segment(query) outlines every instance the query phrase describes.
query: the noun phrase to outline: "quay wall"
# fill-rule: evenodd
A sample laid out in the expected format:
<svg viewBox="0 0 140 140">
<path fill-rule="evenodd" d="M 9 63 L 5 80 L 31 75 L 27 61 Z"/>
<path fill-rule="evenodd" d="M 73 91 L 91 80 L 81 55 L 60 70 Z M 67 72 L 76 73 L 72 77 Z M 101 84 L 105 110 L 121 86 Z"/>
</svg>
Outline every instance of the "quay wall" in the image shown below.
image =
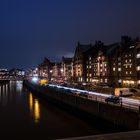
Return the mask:
<svg viewBox="0 0 140 140">
<path fill-rule="evenodd" d="M 70 91 L 65 91 L 65 92 L 59 89 L 52 87 L 45 87 L 33 84 L 27 81 L 24 81 L 24 85 L 29 89 L 35 93 L 39 96 L 43 96 L 59 104 L 62 104 L 66 106 L 80 110 L 87 113 L 105 120 L 117 126 L 123 127 L 128 129 L 133 130 L 139 129 L 139 112 L 134 111 L 126 108 L 122 108 L 121 106 L 114 106 L 114 105 L 101 102 L 93 100 L 89 100 L 89 99 L 83 97 L 77 96 L 71 93 L 68 92 Z"/>
</svg>

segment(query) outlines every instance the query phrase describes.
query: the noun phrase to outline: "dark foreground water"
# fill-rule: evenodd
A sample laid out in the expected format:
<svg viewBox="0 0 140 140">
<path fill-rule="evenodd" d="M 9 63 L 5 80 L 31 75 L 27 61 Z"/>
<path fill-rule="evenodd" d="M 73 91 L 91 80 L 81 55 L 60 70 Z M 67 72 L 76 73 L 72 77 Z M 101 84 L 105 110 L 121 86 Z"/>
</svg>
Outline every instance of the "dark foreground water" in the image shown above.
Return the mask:
<svg viewBox="0 0 140 140">
<path fill-rule="evenodd" d="M 100 122 L 95 121 L 95 125 L 93 120 L 91 124 L 71 114 L 66 111 L 62 110 L 55 105 L 53 105 L 42 99 L 38 99 L 37 97 L 34 97 L 32 93 L 23 87 L 22 82 L 18 81 L 14 82 L 12 82 L 5 84 L 0 84 L 0 139 L 19 139 L 17 140 L 26 139 L 24 140 L 33 139 L 43 140 L 56 139 L 81 136 L 82 136 L 98 134 L 107 133 L 114 131 L 119 131 L 107 125 L 102 125 L 102 123 Z"/>
</svg>

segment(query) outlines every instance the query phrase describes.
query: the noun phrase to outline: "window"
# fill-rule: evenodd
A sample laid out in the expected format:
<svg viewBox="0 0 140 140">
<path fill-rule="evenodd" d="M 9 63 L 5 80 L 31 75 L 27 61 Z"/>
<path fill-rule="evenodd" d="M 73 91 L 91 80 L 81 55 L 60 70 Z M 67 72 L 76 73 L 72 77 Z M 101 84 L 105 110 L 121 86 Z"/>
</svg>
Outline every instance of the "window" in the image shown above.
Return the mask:
<svg viewBox="0 0 140 140">
<path fill-rule="evenodd" d="M 136 58 L 140 58 L 140 54 L 139 52 L 136 56 Z"/>
<path fill-rule="evenodd" d="M 99 65 L 102 67 L 102 64 Z"/>
<path fill-rule="evenodd" d="M 107 66 L 106 62 L 104 65 L 105 66 Z"/>
<path fill-rule="evenodd" d="M 105 79 L 105 83 L 107 83 L 107 79 Z"/>
<path fill-rule="evenodd" d="M 89 57 L 89 60 L 91 60 L 91 57 Z"/>
<path fill-rule="evenodd" d="M 127 59 L 125 61 L 127 64 Z"/>
<path fill-rule="evenodd" d="M 129 62 L 131 62 L 131 59 L 129 59 Z"/>
<path fill-rule="evenodd" d="M 121 68 L 118 68 L 118 71 L 121 71 Z"/>
<path fill-rule="evenodd" d="M 120 79 L 117 81 L 120 83 L 123 81 Z"/>
<path fill-rule="evenodd" d="M 130 65 L 130 69 L 132 66 L 133 65 Z"/>
<path fill-rule="evenodd" d="M 126 76 L 128 74 L 127 70 L 126 72 Z"/>
<path fill-rule="evenodd" d="M 121 65 L 121 62 L 119 62 L 118 65 Z"/>
<path fill-rule="evenodd" d="M 132 74 L 131 70 L 130 73 L 131 74 Z"/>
<path fill-rule="evenodd" d="M 119 62 L 121 59 L 121 57 L 118 57 Z"/>
<path fill-rule="evenodd" d="M 107 71 L 106 67 L 105 69 L 105 73 Z"/>
<path fill-rule="evenodd" d="M 140 66 L 137 66 L 137 71 L 140 71 Z"/>
<path fill-rule="evenodd" d="M 115 67 L 113 67 L 113 71 L 115 71 Z"/>
<path fill-rule="evenodd" d="M 127 57 L 127 55 L 124 56 Z"/>
</svg>

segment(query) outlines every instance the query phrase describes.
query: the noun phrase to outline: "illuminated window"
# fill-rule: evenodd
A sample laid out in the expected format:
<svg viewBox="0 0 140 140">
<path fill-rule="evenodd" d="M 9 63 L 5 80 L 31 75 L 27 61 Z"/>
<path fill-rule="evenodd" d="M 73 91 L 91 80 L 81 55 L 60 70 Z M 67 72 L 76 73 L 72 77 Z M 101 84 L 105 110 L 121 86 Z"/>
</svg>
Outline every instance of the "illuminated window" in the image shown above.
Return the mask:
<svg viewBox="0 0 140 140">
<path fill-rule="evenodd" d="M 132 66 L 133 65 L 130 65 L 130 69 Z"/>
<path fill-rule="evenodd" d="M 102 69 L 100 69 L 100 72 L 102 72 Z"/>
<path fill-rule="evenodd" d="M 127 60 L 124 61 L 127 63 Z"/>
<path fill-rule="evenodd" d="M 121 57 L 118 57 L 118 60 L 121 60 Z"/>
<path fill-rule="evenodd" d="M 88 69 L 88 64 L 87 67 Z"/>
<path fill-rule="evenodd" d="M 99 80 L 102 82 L 103 82 L 103 79 Z"/>
<path fill-rule="evenodd" d="M 105 66 L 107 66 L 106 62 L 104 65 Z"/>
<path fill-rule="evenodd" d="M 140 58 L 140 54 L 139 52 L 136 56 L 136 58 Z"/>
<path fill-rule="evenodd" d="M 105 79 L 105 83 L 107 83 L 107 79 Z"/>
<path fill-rule="evenodd" d="M 131 74 L 132 74 L 131 70 L 130 73 Z"/>
<path fill-rule="evenodd" d="M 118 71 L 121 71 L 121 68 L 118 68 Z"/>
<path fill-rule="evenodd" d="M 131 54 L 128 55 L 131 56 Z"/>
<path fill-rule="evenodd" d="M 126 76 L 128 74 L 127 70 L 126 72 Z"/>
<path fill-rule="evenodd" d="M 131 59 L 129 59 L 129 62 L 131 62 Z"/>
<path fill-rule="evenodd" d="M 89 60 L 91 60 L 91 57 L 89 57 Z"/>
<path fill-rule="evenodd" d="M 105 73 L 107 71 L 106 67 L 105 69 Z"/>
<path fill-rule="evenodd" d="M 127 64 L 126 67 L 127 69 Z"/>
<path fill-rule="evenodd" d="M 91 78 L 91 73 L 89 75 Z"/>
<path fill-rule="evenodd" d="M 113 67 L 113 71 L 115 71 L 115 67 Z"/>
<path fill-rule="evenodd" d="M 119 62 L 118 65 L 121 65 L 121 62 Z"/>
<path fill-rule="evenodd" d="M 123 81 L 120 79 L 117 81 L 120 83 Z"/>
<path fill-rule="evenodd" d="M 137 70 L 140 71 L 140 66 L 137 66 Z"/>
<path fill-rule="evenodd" d="M 91 68 L 91 65 L 88 67 Z"/>
<path fill-rule="evenodd" d="M 99 65 L 102 67 L 102 64 Z"/>
<path fill-rule="evenodd" d="M 127 55 L 124 56 L 127 57 Z"/>
</svg>

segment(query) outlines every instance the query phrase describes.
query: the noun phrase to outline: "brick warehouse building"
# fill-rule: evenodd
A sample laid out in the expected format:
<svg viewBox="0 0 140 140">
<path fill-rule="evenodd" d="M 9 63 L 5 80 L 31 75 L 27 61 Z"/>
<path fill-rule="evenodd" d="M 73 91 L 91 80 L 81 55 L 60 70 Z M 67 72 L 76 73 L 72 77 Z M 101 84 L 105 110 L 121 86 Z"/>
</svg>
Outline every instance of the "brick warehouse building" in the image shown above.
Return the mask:
<svg viewBox="0 0 140 140">
<path fill-rule="evenodd" d="M 121 86 L 125 87 L 132 86 L 140 86 L 140 41 L 138 38 L 132 39 L 130 37 L 126 36 L 122 36 L 120 42 L 109 45 L 104 45 L 104 43 L 100 41 L 96 41 L 94 45 L 90 44 L 84 44 L 84 45 L 78 42 L 78 43 L 75 50 L 74 57 L 72 58 L 67 58 L 63 57 L 61 62 L 56 64 L 49 61 L 46 61 L 45 66 L 41 64 L 39 68 L 41 72 L 43 68 L 43 73 L 47 73 L 48 77 L 52 82 L 53 80 L 51 79 L 57 79 L 53 77 L 56 77 L 62 81 L 69 83 L 77 84 L 82 85 L 82 84 L 97 85 L 109 85 L 115 87 Z M 59 71 L 59 74 L 56 74 L 56 70 Z M 47 65 L 47 69 L 46 71 L 46 67 Z M 55 65 L 50 65 L 53 64 Z M 53 76 L 56 75 L 58 76 Z"/>
</svg>

